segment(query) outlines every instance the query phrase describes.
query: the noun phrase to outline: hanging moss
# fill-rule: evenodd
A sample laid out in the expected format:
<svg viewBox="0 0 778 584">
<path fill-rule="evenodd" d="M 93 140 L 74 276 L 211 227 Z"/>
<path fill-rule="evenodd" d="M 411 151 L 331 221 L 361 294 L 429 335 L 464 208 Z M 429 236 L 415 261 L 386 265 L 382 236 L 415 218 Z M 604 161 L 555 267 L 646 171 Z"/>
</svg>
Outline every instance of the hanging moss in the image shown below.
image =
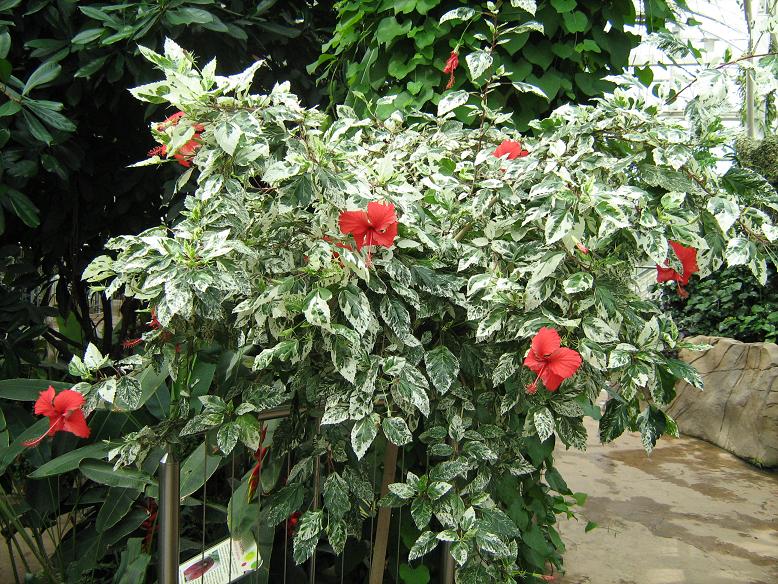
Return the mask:
<svg viewBox="0 0 778 584">
<path fill-rule="evenodd" d="M 735 143 L 736 155 L 739 163 L 743 166 L 751 169 L 759 173 L 775 187 L 778 187 L 778 136 L 774 135 L 770 135 L 759 141 L 750 139 L 745 136 L 738 138 Z"/>
</svg>

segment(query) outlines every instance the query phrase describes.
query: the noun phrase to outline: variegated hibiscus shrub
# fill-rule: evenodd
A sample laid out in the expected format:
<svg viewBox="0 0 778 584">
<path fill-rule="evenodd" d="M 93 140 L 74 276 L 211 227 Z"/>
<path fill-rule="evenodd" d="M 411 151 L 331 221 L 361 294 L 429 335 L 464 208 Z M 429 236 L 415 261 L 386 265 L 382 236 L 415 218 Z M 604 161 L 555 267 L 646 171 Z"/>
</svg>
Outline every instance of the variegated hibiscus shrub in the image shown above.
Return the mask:
<svg viewBox="0 0 778 584">
<path fill-rule="evenodd" d="M 570 513 L 576 498 L 553 466 L 555 445 L 586 449 L 585 414 L 599 419 L 599 438 L 607 443 L 627 430 L 640 432 L 648 452 L 662 434 L 678 435 L 676 425 L 664 411 L 678 377 L 700 387 L 698 373 L 671 355 L 684 344 L 670 318 L 647 296 L 638 276 L 660 264 L 681 275 L 687 271 L 668 241 L 696 249 L 696 264 L 703 277 L 723 264 L 746 264 L 764 280 L 766 248 L 775 238 L 775 200 L 765 196 L 741 200 L 729 181 L 717 175 L 710 149 L 722 140 L 716 132 L 696 133 L 658 116 L 655 110 L 621 90 L 592 106 L 564 106 L 534 125 L 532 138 L 501 127 L 511 116 L 482 107 L 480 129 L 467 129 L 448 112 L 464 101 L 442 99 L 437 116 L 359 120 L 349 107 L 339 107 L 335 119 L 302 107 L 282 82 L 268 96 L 249 93 L 254 67 L 232 78 L 215 75 L 215 62 L 197 68 L 191 55 L 169 41 L 164 55 L 143 51 L 164 73 L 164 80 L 134 89 L 137 98 L 183 112 L 174 123 L 152 126 L 169 159 L 151 158 L 143 164 L 178 163 L 183 145 L 188 164 L 180 182 L 197 181 L 176 222 L 109 242 L 110 256 L 99 257 L 84 274 L 93 284 L 140 299 L 156 316 L 120 379 L 104 375 L 80 386 L 89 408 L 137 409 L 155 394 L 130 381 L 159 370 L 169 373 L 163 420 L 125 438 L 109 455 L 118 467 L 141 464 L 151 447 L 204 433 L 216 460 L 245 447 L 260 460 L 232 498 L 230 520 L 233 533 L 249 528 L 257 515 L 270 528 L 296 513 L 293 559 L 303 563 L 325 537 L 337 555 L 350 540 L 371 541 L 369 518 L 388 505 L 405 518 L 399 531 L 411 568 L 425 562 L 436 579 L 441 552 L 454 556 L 458 582 L 534 582 L 562 563 L 563 544 L 554 526 L 557 513 Z M 398 468 L 385 497 L 378 499 L 382 461 L 399 446 Z M 196 367 L 220 354 L 219 383 L 200 383 Z M 289 406 L 289 416 L 270 425 L 264 421 L 268 409 Z M 274 477 L 256 481 L 260 464 L 275 468 Z M 603 415 L 595 403 L 603 391 L 609 396 Z"/>
</svg>

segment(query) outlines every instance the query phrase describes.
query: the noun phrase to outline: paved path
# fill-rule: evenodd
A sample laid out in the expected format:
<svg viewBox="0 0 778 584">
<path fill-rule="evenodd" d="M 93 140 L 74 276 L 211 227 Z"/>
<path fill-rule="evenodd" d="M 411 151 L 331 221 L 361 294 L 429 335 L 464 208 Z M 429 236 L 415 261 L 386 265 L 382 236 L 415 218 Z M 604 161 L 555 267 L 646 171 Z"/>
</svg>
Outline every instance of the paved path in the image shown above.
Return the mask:
<svg viewBox="0 0 778 584">
<path fill-rule="evenodd" d="M 606 447 L 599 444 L 595 422 L 588 418 L 589 446 L 587 452 L 560 451 L 556 458 L 559 469 L 573 491 L 582 491 L 590 494 L 579 521 L 563 521 L 559 529 L 567 545 L 566 564 L 568 573 L 556 582 L 564 584 L 778 584 L 778 473 L 761 471 L 723 450 L 694 438 L 662 439 L 650 457 L 643 451 L 638 434 L 625 435 Z M 587 519 L 596 522 L 600 527 L 588 533 L 583 532 Z"/>
</svg>

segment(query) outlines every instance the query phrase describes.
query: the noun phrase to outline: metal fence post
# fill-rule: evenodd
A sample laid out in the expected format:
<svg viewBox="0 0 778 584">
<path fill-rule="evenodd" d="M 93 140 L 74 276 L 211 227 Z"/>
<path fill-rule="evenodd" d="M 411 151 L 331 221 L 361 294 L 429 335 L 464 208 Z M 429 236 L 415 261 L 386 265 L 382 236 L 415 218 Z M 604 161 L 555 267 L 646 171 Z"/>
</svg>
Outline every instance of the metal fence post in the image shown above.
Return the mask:
<svg viewBox="0 0 778 584">
<path fill-rule="evenodd" d="M 159 508 L 158 512 L 159 522 L 158 547 L 158 584 L 179 584 L 179 576 L 178 572 L 179 564 L 180 537 L 179 524 L 180 498 L 180 464 L 173 453 L 172 448 L 168 447 L 160 462 L 158 474 L 159 482 Z"/>
<path fill-rule="evenodd" d="M 442 548 L 442 559 L 441 563 L 442 571 L 442 580 L 443 584 L 454 584 L 455 567 L 454 560 L 450 552 L 451 548 L 451 542 L 445 542 Z"/>
<path fill-rule="evenodd" d="M 388 542 L 392 510 L 389 506 L 380 508 L 378 518 L 375 540 L 370 569 L 369 584 L 382 584 L 384 575 L 386 554 Z M 387 440 L 384 458 L 384 465 L 380 496 L 387 496 L 389 484 L 394 481 L 397 465 L 398 446 Z"/>
</svg>

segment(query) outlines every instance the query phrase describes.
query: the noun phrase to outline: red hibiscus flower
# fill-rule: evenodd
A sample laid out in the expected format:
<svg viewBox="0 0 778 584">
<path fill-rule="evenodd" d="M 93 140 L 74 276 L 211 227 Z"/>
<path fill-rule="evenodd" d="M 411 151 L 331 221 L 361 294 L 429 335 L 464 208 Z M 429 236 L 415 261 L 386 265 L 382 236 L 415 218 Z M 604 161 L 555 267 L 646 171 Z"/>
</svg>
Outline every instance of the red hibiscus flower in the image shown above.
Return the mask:
<svg viewBox="0 0 778 584">
<path fill-rule="evenodd" d="M 262 467 L 263 461 L 270 447 L 263 447 L 262 444 L 264 441 L 266 436 L 267 428 L 263 426 L 260 436 L 259 447 L 253 456 L 256 462 L 249 479 L 247 501 L 250 503 L 256 491 L 260 481 Z"/>
<path fill-rule="evenodd" d="M 670 245 L 681 263 L 683 272 L 680 274 L 675 270 L 667 266 L 669 262 L 665 262 L 665 266 L 657 265 L 657 282 L 662 283 L 662 282 L 675 281 L 677 284 L 678 295 L 684 298 L 688 297 L 688 292 L 682 287 L 688 284 L 691 276 L 699 270 L 697 262 L 697 249 L 690 247 L 686 247 L 675 241 L 669 241 Z"/>
<path fill-rule="evenodd" d="M 454 72 L 458 66 L 459 62 L 457 49 L 456 49 L 451 52 L 443 70 L 444 73 L 448 73 L 450 75 L 449 80 L 446 86 L 446 89 L 450 89 L 453 85 L 455 81 L 455 77 Z"/>
<path fill-rule="evenodd" d="M 202 145 L 199 141 L 200 135 L 199 133 L 195 133 L 192 139 L 191 139 L 178 149 L 174 157 L 180 165 L 186 168 L 191 167 L 191 160 L 194 156 L 197 149 Z M 161 145 L 156 147 L 148 152 L 148 157 L 157 156 L 163 158 L 167 156 L 167 145 Z"/>
<path fill-rule="evenodd" d="M 33 440 L 25 442 L 24 446 L 37 446 L 46 436 L 53 435 L 61 431 L 69 432 L 81 438 L 86 438 L 90 435 L 90 431 L 81 408 L 85 401 L 83 395 L 77 391 L 66 389 L 55 395 L 55 390 L 51 385 L 47 390 L 41 391 L 40 396 L 33 407 L 36 415 L 46 415 L 49 419 L 50 427 L 43 435 Z"/>
<path fill-rule="evenodd" d="M 581 365 L 582 361 L 580 354 L 571 349 L 561 347 L 561 339 L 557 331 L 552 328 L 542 327 L 532 340 L 530 349 L 524 361 L 524 365 L 539 375 L 527 389 L 527 393 L 532 394 L 536 393 L 538 379 L 543 381 L 546 388 L 550 391 L 557 391 L 563 380 L 573 376 Z"/>
<path fill-rule="evenodd" d="M 199 141 L 200 137 L 200 133 L 195 133 L 193 137 L 182 146 L 178 150 L 174 156 L 180 165 L 187 168 L 191 166 L 191 160 L 194 156 L 197 150 L 202 145 Z"/>
<path fill-rule="evenodd" d="M 529 155 L 529 151 L 523 149 L 521 143 L 509 140 L 504 140 L 495 150 L 493 153 L 494 156 L 499 158 L 507 154 L 507 159 L 512 160 L 519 157 L 525 157 Z"/>
<path fill-rule="evenodd" d="M 181 110 L 172 115 L 167 118 L 156 126 L 157 131 L 163 131 L 169 127 L 176 126 L 185 114 Z M 196 132 L 200 133 L 204 131 L 204 125 L 200 123 L 196 123 L 192 125 L 195 128 Z"/>
<path fill-rule="evenodd" d="M 179 148 L 174 156 L 178 163 L 186 168 L 191 167 L 191 160 L 194 156 L 197 149 L 201 146 L 200 137 L 205 128 L 203 124 L 196 123 L 191 126 L 195 129 L 195 133 L 192 138 Z M 156 130 L 160 132 L 165 131 L 168 127 L 176 126 L 184 115 L 184 112 L 179 111 L 167 118 L 156 126 Z M 148 157 L 159 156 L 163 158 L 167 156 L 167 145 L 161 145 L 151 149 L 148 153 Z"/>
<path fill-rule="evenodd" d="M 368 203 L 367 211 L 345 211 L 340 214 L 339 221 L 340 231 L 345 234 L 351 234 L 354 238 L 357 251 L 361 251 L 363 246 L 368 246 L 368 266 L 370 262 L 370 248 L 375 245 L 390 248 L 398 232 L 398 221 L 396 216 L 394 204 L 386 204 L 375 202 Z"/>
<path fill-rule="evenodd" d="M 152 330 L 159 330 L 163 327 L 157 317 L 155 308 L 151 307 L 150 312 L 151 320 L 145 324 Z M 143 343 L 143 338 L 128 339 L 121 342 L 121 346 L 126 349 L 132 348 Z M 173 335 L 168 331 L 162 331 L 160 338 L 164 341 L 169 340 Z"/>
<path fill-rule="evenodd" d="M 166 128 L 177 125 L 181 118 L 185 115 L 183 111 L 178 111 L 167 118 L 156 126 L 157 131 L 164 131 Z"/>
<path fill-rule="evenodd" d="M 296 530 L 297 525 L 299 521 L 300 513 L 295 511 L 287 520 L 287 526 L 286 524 L 287 533 L 287 537 L 293 537 Z"/>
</svg>

